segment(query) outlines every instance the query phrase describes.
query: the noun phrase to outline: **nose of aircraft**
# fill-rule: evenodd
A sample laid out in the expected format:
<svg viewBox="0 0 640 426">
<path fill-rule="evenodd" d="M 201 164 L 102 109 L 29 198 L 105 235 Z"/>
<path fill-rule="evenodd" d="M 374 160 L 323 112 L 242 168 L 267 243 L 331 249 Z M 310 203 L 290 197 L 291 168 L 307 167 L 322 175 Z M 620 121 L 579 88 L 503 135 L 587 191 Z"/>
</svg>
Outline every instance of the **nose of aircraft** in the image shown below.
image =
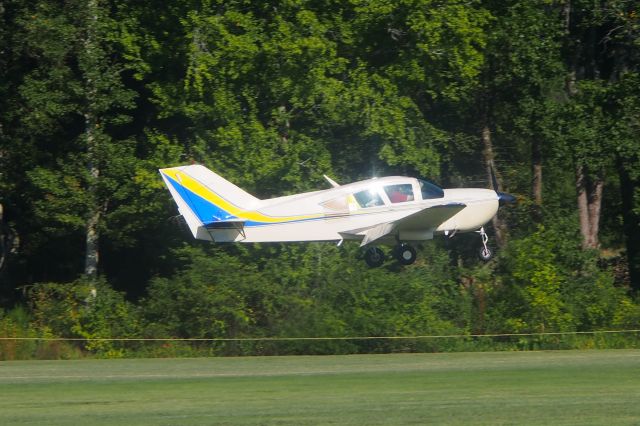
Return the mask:
<svg viewBox="0 0 640 426">
<path fill-rule="evenodd" d="M 499 201 L 499 205 L 502 206 L 506 204 L 512 204 L 516 202 L 516 198 L 512 195 L 507 193 L 496 191 L 496 193 L 498 196 Z"/>
</svg>

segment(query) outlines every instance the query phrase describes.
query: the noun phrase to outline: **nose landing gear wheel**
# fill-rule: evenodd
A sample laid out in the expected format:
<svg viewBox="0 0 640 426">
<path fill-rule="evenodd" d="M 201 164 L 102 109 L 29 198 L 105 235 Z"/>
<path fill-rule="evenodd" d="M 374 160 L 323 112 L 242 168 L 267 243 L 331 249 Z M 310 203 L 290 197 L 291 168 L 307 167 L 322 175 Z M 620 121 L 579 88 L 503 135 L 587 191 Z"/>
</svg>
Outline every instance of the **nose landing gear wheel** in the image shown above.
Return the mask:
<svg viewBox="0 0 640 426">
<path fill-rule="evenodd" d="M 479 258 L 483 261 L 487 262 L 493 257 L 493 253 L 487 244 L 488 240 L 488 237 L 483 227 L 482 226 L 478 232 L 479 232 L 481 236 L 482 245 L 478 252 Z"/>
<path fill-rule="evenodd" d="M 481 260 L 486 262 L 490 260 L 493 256 L 492 250 L 487 247 L 481 247 L 478 251 L 478 255 Z"/>
<path fill-rule="evenodd" d="M 414 263 L 417 256 L 416 251 L 411 245 L 405 244 L 401 244 L 396 246 L 394 250 L 394 255 L 399 262 L 403 265 L 410 265 Z"/>
<path fill-rule="evenodd" d="M 385 257 L 384 253 L 380 248 L 376 247 L 371 247 L 366 250 L 364 255 L 364 259 L 368 266 L 373 268 L 381 266 L 385 262 Z"/>
</svg>

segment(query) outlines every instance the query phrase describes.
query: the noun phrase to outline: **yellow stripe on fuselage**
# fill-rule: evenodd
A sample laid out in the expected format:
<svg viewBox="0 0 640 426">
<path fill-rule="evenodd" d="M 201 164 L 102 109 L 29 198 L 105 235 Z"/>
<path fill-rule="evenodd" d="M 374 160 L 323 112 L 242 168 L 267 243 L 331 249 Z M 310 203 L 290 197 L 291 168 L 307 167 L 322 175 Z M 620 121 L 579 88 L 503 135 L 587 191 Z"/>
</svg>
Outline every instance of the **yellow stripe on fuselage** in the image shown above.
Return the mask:
<svg viewBox="0 0 640 426">
<path fill-rule="evenodd" d="M 188 190 L 236 217 L 250 221 L 270 223 L 276 223 L 318 218 L 324 216 L 321 214 L 289 216 L 277 216 L 279 217 L 268 216 L 257 211 L 249 211 L 242 209 L 226 200 L 215 192 L 201 183 L 196 179 L 181 170 L 174 168 L 164 169 L 161 171 Z"/>
</svg>

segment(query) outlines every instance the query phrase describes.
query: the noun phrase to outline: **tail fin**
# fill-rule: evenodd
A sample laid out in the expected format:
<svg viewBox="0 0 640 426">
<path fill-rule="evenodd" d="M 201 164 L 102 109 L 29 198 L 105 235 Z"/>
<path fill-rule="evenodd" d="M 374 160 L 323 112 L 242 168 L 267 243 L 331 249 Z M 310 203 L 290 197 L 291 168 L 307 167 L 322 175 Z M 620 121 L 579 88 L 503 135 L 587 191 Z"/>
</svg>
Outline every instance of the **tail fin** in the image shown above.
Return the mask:
<svg viewBox="0 0 640 426">
<path fill-rule="evenodd" d="M 203 166 L 199 165 L 191 165 L 179 167 L 160 169 L 160 173 L 179 209 L 180 214 L 184 217 L 194 237 L 202 239 L 210 239 L 205 227 L 217 222 L 232 221 L 236 220 L 240 212 L 254 209 L 260 200 Z"/>
</svg>

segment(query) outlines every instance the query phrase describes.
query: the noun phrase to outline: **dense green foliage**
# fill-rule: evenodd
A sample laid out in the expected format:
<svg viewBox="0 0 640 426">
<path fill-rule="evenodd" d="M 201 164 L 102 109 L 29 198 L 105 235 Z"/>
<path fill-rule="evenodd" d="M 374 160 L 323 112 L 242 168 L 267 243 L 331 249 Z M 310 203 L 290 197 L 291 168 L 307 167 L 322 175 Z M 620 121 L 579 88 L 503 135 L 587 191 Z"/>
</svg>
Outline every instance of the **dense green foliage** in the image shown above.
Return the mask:
<svg viewBox="0 0 640 426">
<path fill-rule="evenodd" d="M 3 336 L 76 337 L 267 337 L 358 336 L 581 331 L 640 327 L 640 103 L 640 11 L 632 0 L 607 0 L 597 4 L 582 0 L 492 1 L 248 1 L 182 0 L 171 2 L 0 0 L 0 304 L 0 331 Z M 367 270 L 353 246 L 337 248 L 329 244 L 218 246 L 195 241 L 172 218 L 177 211 L 157 172 L 157 168 L 195 162 L 208 166 L 260 198 L 325 187 L 323 172 L 343 183 L 376 175 L 400 174 L 429 177 L 448 186 L 490 186 L 485 164 L 494 162 L 503 189 L 518 196 L 518 205 L 500 213 L 500 255 L 486 265 L 476 260 L 477 235 L 466 235 L 422 245 L 416 265 Z M 456 344 L 435 348 L 424 342 L 407 345 L 364 341 L 342 341 L 331 344 L 291 343 L 222 350 L 267 353 L 454 349 Z M 83 349 L 110 356 L 126 354 L 125 344 L 92 341 Z M 4 347 L 5 357 L 22 357 L 44 349 L 28 343 L 18 346 Z M 51 356 L 73 356 L 74 349 L 57 347 Z"/>
</svg>

